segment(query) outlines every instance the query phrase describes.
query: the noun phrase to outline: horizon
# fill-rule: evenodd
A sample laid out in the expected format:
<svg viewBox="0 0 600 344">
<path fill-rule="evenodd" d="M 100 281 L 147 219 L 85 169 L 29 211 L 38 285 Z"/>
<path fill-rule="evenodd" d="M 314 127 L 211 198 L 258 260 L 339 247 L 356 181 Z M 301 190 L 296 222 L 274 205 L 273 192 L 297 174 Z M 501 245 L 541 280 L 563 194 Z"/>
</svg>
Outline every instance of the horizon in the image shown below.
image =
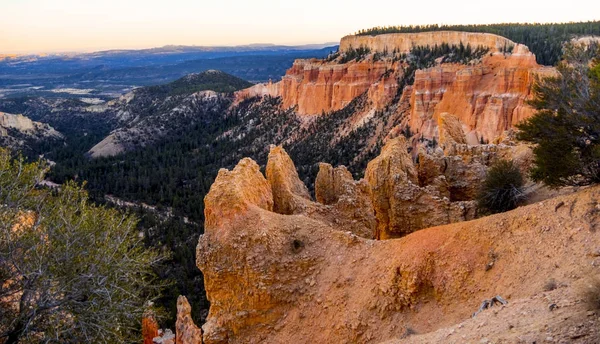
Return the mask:
<svg viewBox="0 0 600 344">
<path fill-rule="evenodd" d="M 441 0 L 431 0 L 425 11 L 419 3 L 403 4 L 387 0 L 374 6 L 366 6 L 362 1 L 350 0 L 341 5 L 334 1 L 309 0 L 282 3 L 272 0 L 260 0 L 251 3 L 239 0 L 220 2 L 201 3 L 190 0 L 172 0 L 168 4 L 157 0 L 132 0 L 125 2 L 115 0 L 93 1 L 61 0 L 8 0 L 0 5 L 0 20 L 3 24 L 0 28 L 0 54 L 32 54 L 85 53 L 112 50 L 135 50 L 156 48 L 170 45 L 181 46 L 235 46 L 255 44 L 269 44 L 294 46 L 324 42 L 338 42 L 343 36 L 355 33 L 360 30 L 380 26 L 437 24 L 442 25 L 512 23 L 561 23 L 595 21 L 600 10 L 600 3 L 575 0 L 567 7 L 538 0 L 525 3 L 517 0 L 507 0 L 501 6 L 470 0 L 458 0 L 452 3 Z"/>
<path fill-rule="evenodd" d="M 297 44 L 285 44 L 263 43 L 253 43 L 234 45 L 197 45 L 193 44 L 189 45 L 169 44 L 158 46 L 151 46 L 136 48 L 101 48 L 97 50 L 70 50 L 48 51 L 9 52 L 0 51 L 0 56 L 7 55 L 27 56 L 52 55 L 84 54 L 89 54 L 105 52 L 120 51 L 138 51 L 156 49 L 160 49 L 170 47 L 201 48 L 224 48 L 249 47 L 254 46 L 267 48 L 272 46 L 275 47 L 298 47 L 316 45 L 323 45 L 324 48 L 339 45 L 339 42 L 330 41 L 332 42 L 313 42 Z"/>
</svg>

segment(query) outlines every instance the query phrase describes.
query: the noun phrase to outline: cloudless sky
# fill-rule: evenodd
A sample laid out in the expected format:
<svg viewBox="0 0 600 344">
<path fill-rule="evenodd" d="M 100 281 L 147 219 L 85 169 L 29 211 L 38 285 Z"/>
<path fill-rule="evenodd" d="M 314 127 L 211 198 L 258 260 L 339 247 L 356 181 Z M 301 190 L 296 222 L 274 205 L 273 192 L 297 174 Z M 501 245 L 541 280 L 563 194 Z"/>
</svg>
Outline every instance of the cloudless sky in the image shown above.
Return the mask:
<svg viewBox="0 0 600 344">
<path fill-rule="evenodd" d="M 0 0 L 0 54 L 9 53 L 80 51 L 125 48 L 144 48 L 168 45 L 235 45 L 255 43 L 295 44 L 335 42 L 345 35 L 353 33 L 360 29 L 376 26 L 422 24 L 469 24 L 511 22 L 562 22 L 600 20 L 600 0 L 572 0 L 568 1 L 540 0 L 505 0 L 501 1 L 469 0 L 305 0 L 301 1 L 247 0 Z"/>
</svg>

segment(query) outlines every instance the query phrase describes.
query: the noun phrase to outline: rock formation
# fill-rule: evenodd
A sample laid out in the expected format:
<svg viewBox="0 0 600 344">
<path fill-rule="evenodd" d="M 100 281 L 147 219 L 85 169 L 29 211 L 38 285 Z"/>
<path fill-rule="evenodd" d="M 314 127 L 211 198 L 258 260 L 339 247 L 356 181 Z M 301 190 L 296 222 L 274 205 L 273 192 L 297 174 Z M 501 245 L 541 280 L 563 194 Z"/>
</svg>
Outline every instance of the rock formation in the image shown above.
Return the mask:
<svg viewBox="0 0 600 344">
<path fill-rule="evenodd" d="M 354 99 L 374 86 L 372 93 L 374 98 L 380 97 L 379 92 L 393 96 L 397 86 L 381 80 L 382 76 L 390 69 L 398 69 L 397 64 L 381 61 L 370 61 L 352 62 L 344 64 L 324 62 L 320 60 L 312 59 L 310 60 L 296 60 L 294 64 L 286 73 L 280 83 L 280 94 L 283 100 L 283 107 L 297 107 L 297 113 L 303 115 L 319 115 L 344 108 Z"/>
<path fill-rule="evenodd" d="M 577 194 L 520 208 L 510 212 L 476 220 L 420 230 L 396 240 L 367 240 L 347 232 L 345 228 L 308 213 L 285 215 L 272 212 L 272 189 L 253 161 L 244 158 L 231 172 L 221 170 L 206 199 L 206 227 L 197 247 L 197 264 L 204 274 L 207 295 L 212 307 L 203 330 L 203 343 L 312 343 L 349 342 L 372 343 L 401 338 L 410 329 L 419 333 L 429 332 L 468 319 L 483 300 L 499 294 L 509 300 L 508 309 L 533 295 L 541 293 L 544 283 L 552 276 L 569 285 L 579 279 L 595 258 L 587 255 L 600 247 L 600 237 L 589 233 L 598 223 L 597 211 L 600 188 L 589 188 Z M 369 165 L 367 179 L 385 195 L 393 195 L 401 183 L 418 185 L 419 171 L 411 163 L 402 138 L 388 143 L 379 159 Z M 320 188 L 319 197 L 325 203 L 335 202 L 327 188 Z M 335 180 L 330 168 L 324 165 L 321 180 Z M 394 215 L 396 201 L 388 199 L 388 209 Z M 553 313 L 546 311 L 542 317 L 548 325 Z M 482 335 L 490 335 L 484 325 L 478 330 Z M 374 207 L 385 207 L 385 196 Z"/>
<path fill-rule="evenodd" d="M 179 296 L 177 302 L 176 338 L 175 344 L 193 344 L 202 343 L 202 331 L 194 323 L 191 317 L 191 307 L 186 297 L 184 296 Z"/>
<path fill-rule="evenodd" d="M 355 181 L 350 173 L 344 166 L 340 166 L 333 168 L 330 164 L 324 163 L 320 163 L 318 172 L 315 183 L 315 193 L 317 201 L 322 204 L 332 207 L 332 209 L 325 209 L 325 212 L 329 212 L 333 218 L 333 223 L 342 227 L 354 234 L 363 238 L 372 239 L 376 237 L 376 221 L 374 209 L 370 196 L 370 188 L 365 180 Z"/>
<path fill-rule="evenodd" d="M 249 88 L 241 90 L 235 93 L 235 102 L 236 104 L 245 99 L 256 97 L 273 96 L 275 97 L 279 95 L 281 91 L 279 89 L 281 85 L 280 83 L 274 83 L 270 81 L 267 83 L 261 84 L 257 84 Z"/>
<path fill-rule="evenodd" d="M 143 344 L 152 344 L 154 343 L 153 339 L 159 336 L 159 329 L 158 324 L 155 319 L 153 315 L 145 315 L 142 321 L 142 330 Z"/>
<path fill-rule="evenodd" d="M 377 219 L 377 227 L 376 238 L 381 239 L 386 239 L 403 236 L 419 229 L 450 223 L 473 219 L 476 214 L 476 205 L 467 198 L 463 199 L 452 199 L 450 187 L 458 182 L 462 182 L 464 175 L 475 166 L 456 163 L 463 169 L 449 174 L 457 180 L 448 180 L 447 171 L 437 166 L 430 166 L 427 153 L 419 157 L 423 160 L 422 168 L 432 172 L 428 178 L 420 178 L 419 173 L 407 151 L 407 145 L 403 136 L 394 139 L 388 141 L 379 156 L 368 164 L 365 174 L 365 178 L 371 188 L 371 196 Z M 453 157 L 455 161 L 463 161 L 458 157 Z M 485 167 L 481 165 L 483 174 L 485 175 Z M 474 188 L 480 183 L 473 183 Z"/>
<path fill-rule="evenodd" d="M 554 69 L 537 65 L 534 54 L 515 50 L 513 54 L 505 56 L 499 55 L 485 56 L 480 64 L 474 65 L 444 64 L 424 70 L 417 70 L 411 96 L 411 107 L 408 124 L 412 130 L 427 138 L 437 137 L 437 120 L 442 113 L 448 112 L 457 117 L 464 127 L 469 144 L 477 144 L 482 140 L 490 142 L 502 133 L 533 114 L 533 109 L 524 102 L 531 97 L 531 88 L 536 76 L 546 76 L 554 74 Z"/>
<path fill-rule="evenodd" d="M 349 192 L 349 189 L 353 188 L 356 184 L 350 172 L 343 166 L 341 166 L 334 168 L 329 164 L 325 163 L 319 163 L 319 172 L 316 178 L 315 185 L 315 194 L 317 201 L 323 204 L 328 205 L 334 204 L 338 202 L 341 196 Z"/>
<path fill-rule="evenodd" d="M 272 146 L 268 158 L 268 162 L 266 168 L 266 176 L 268 181 L 271 186 L 274 204 L 273 209 L 276 213 L 285 214 L 292 214 L 301 212 L 303 209 L 307 200 L 310 201 L 310 195 L 306 186 L 299 178 L 298 174 L 293 162 L 289 156 L 281 146 Z"/>
<path fill-rule="evenodd" d="M 467 144 L 466 136 L 463 129 L 461 121 L 455 116 L 451 114 L 447 113 L 442 113 L 439 117 L 438 121 L 439 135 L 439 143 L 440 147 L 451 146 L 455 144 Z"/>
<path fill-rule="evenodd" d="M 14 147 L 16 148 L 22 146 L 24 139 L 40 140 L 45 139 L 62 139 L 63 137 L 59 132 L 47 124 L 33 121 L 30 119 L 20 114 L 16 115 L 0 112 L 0 142 L 3 146 Z M 14 137 L 10 130 L 16 131 L 18 133 Z"/>
<path fill-rule="evenodd" d="M 366 93 L 369 104 L 363 116 L 370 116 L 373 112 L 385 109 L 399 101 L 407 103 L 408 110 L 403 114 L 406 118 L 403 123 L 421 138 L 438 139 L 438 120 L 441 114 L 449 112 L 459 119 L 467 136 L 468 143 L 477 145 L 481 141 L 490 142 L 517 123 L 533 114 L 533 110 L 526 102 L 531 96 L 531 88 L 536 76 L 547 76 L 555 74 L 554 68 L 538 66 L 534 56 L 527 47 L 496 35 L 480 33 L 454 32 L 426 32 L 410 34 L 386 34 L 374 36 L 348 36 L 343 38 L 340 45 L 340 53 L 348 52 L 350 48 L 368 47 L 372 52 L 361 60 L 342 63 L 340 59 L 326 60 L 297 60 L 280 82 L 260 85 L 238 92 L 237 99 L 260 95 L 281 96 L 284 108 L 295 108 L 298 115 L 319 115 L 342 109 L 359 96 Z M 438 63 L 433 67 L 416 71 L 413 86 L 401 90 L 401 84 L 407 64 L 385 55 L 376 59 L 373 54 L 394 51 L 407 54 L 413 46 L 435 46 L 443 43 L 452 45 L 467 44 L 489 48 L 489 53 L 469 64 Z M 509 47 L 513 47 L 510 53 L 502 52 Z"/>
</svg>

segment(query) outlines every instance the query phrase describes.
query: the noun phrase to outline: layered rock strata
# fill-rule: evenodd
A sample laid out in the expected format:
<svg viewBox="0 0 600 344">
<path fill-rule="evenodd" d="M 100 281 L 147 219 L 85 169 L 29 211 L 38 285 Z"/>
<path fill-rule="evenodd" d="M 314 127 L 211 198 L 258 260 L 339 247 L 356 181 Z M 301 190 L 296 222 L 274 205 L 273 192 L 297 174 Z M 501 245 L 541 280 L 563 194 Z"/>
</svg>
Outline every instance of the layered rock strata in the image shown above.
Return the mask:
<svg viewBox="0 0 600 344">
<path fill-rule="evenodd" d="M 396 92 L 398 86 L 395 79 L 387 78 L 382 78 L 388 71 L 399 69 L 398 63 L 387 61 L 365 61 L 340 64 L 313 59 L 311 60 L 296 60 L 293 65 L 286 73 L 280 83 L 280 93 L 285 108 L 296 107 L 297 113 L 303 115 L 319 115 L 344 108 L 354 99 L 369 90 L 371 98 L 377 102 L 385 104 Z"/>
<path fill-rule="evenodd" d="M 553 75 L 555 69 L 538 66 L 532 53 L 516 53 L 506 56 L 497 55 L 484 57 L 481 63 L 474 65 L 444 64 L 424 70 L 417 70 L 410 100 L 411 108 L 408 117 L 408 126 L 415 132 L 426 138 L 438 137 L 438 120 L 442 113 L 451 113 L 460 120 L 467 134 L 468 143 L 474 145 L 482 141 L 491 142 L 498 136 L 521 121 L 533 115 L 533 109 L 525 102 L 532 97 L 531 89 L 536 78 Z"/>
<path fill-rule="evenodd" d="M 401 53 L 408 53 L 415 46 L 431 46 L 445 44 L 451 45 L 469 44 L 473 47 L 482 46 L 490 49 L 492 53 L 502 51 L 506 48 L 514 47 L 518 45 L 510 40 L 504 37 L 492 34 L 452 31 L 437 31 L 435 32 L 407 33 L 398 33 L 384 34 L 372 36 L 368 35 L 351 35 L 342 37 L 339 48 L 340 52 L 344 52 L 361 47 L 368 47 L 370 50 L 378 52 L 398 50 Z"/>
</svg>

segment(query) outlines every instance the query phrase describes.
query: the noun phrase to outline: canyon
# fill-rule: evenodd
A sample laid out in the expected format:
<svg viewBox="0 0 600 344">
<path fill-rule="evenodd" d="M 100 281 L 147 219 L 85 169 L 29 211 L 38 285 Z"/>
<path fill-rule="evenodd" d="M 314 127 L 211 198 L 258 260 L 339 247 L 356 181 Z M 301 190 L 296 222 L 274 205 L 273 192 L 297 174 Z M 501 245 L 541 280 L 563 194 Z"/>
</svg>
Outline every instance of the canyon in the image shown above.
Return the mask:
<svg viewBox="0 0 600 344">
<path fill-rule="evenodd" d="M 363 178 L 356 180 L 346 167 L 320 162 L 312 194 L 299 174 L 293 160 L 282 146 L 270 146 L 264 170 L 252 159 L 243 157 L 233 169 L 221 169 L 205 198 L 205 233 L 200 236 L 196 253 L 197 267 L 202 270 L 211 310 L 202 329 L 178 327 L 175 338 L 183 343 L 368 343 L 561 342 L 596 343 L 600 338 L 598 313 L 589 310 L 581 291 L 596 282 L 588 275 L 598 263 L 599 237 L 594 233 L 599 223 L 600 193 L 598 186 L 561 191 L 555 199 L 529 181 L 530 197 L 536 202 L 505 213 L 481 217 L 475 198 L 489 167 L 499 160 L 511 160 L 525 174 L 533 163 L 532 147 L 515 141 L 513 127 L 534 113 L 528 104 L 536 78 L 556 75 L 553 68 L 540 66 L 527 48 L 494 35 L 443 33 L 433 34 L 395 34 L 372 37 L 344 37 L 340 46 L 341 56 L 357 46 L 367 46 L 372 52 L 365 58 L 343 63 L 338 58 L 323 60 L 298 60 L 279 83 L 261 84 L 236 92 L 234 105 L 252 98 L 280 97 L 282 109 L 292 109 L 301 122 L 311 123 L 351 107 L 344 124 L 335 129 L 341 137 L 374 120 L 374 134 L 383 138 L 377 155 L 366 164 Z M 486 47 L 488 53 L 465 64 L 436 62 L 433 66 L 415 70 L 413 84 L 404 84 L 408 66 L 392 59 L 376 60 L 372 54 L 389 50 L 409 51 L 415 44 L 466 43 Z M 507 303 L 477 312 L 480 305 L 495 296 Z M 187 308 L 178 314 L 178 319 L 190 326 Z"/>
<path fill-rule="evenodd" d="M 162 137 L 171 137 L 183 116 L 195 121 L 192 111 L 220 112 L 210 116 L 231 117 L 246 103 L 263 101 L 269 97 L 280 99 L 279 110 L 293 112 L 302 129 L 321 118 L 344 111 L 350 115 L 343 126 L 328 128 L 334 132 L 338 141 L 368 124 L 374 126 L 376 132 L 356 159 L 373 153 L 387 136 L 394 136 L 401 132 L 410 133 L 410 142 L 414 149 L 418 140 L 439 141 L 438 118 L 446 112 L 458 118 L 470 144 L 493 143 L 516 124 L 532 115 L 534 110 L 526 102 L 532 98 L 532 87 L 536 79 L 555 75 L 555 68 L 538 65 L 534 54 L 525 46 L 495 35 L 478 33 L 446 32 L 411 34 L 390 34 L 374 36 L 349 36 L 342 39 L 339 51 L 324 59 L 297 59 L 280 81 L 271 81 L 247 87 L 238 79 L 216 71 L 197 74 L 197 78 L 210 80 L 221 79 L 234 83 L 236 91 L 234 95 L 206 90 L 193 93 L 194 87 L 185 77 L 167 85 L 137 89 L 119 98 L 101 105 L 90 105 L 80 110 L 89 115 L 101 114 L 115 119 L 117 128 L 87 152 L 92 157 L 115 156 L 150 145 Z M 296 144 L 307 137 L 301 131 L 292 135 L 280 137 L 276 143 Z M 157 92 L 163 89 L 173 89 L 186 82 L 188 93 L 172 94 Z M 346 58 L 356 44 L 366 50 L 365 54 L 351 59 Z M 431 49 L 446 48 L 446 53 L 433 56 Z M 461 59 L 456 58 L 460 54 L 466 55 Z"/>
</svg>

